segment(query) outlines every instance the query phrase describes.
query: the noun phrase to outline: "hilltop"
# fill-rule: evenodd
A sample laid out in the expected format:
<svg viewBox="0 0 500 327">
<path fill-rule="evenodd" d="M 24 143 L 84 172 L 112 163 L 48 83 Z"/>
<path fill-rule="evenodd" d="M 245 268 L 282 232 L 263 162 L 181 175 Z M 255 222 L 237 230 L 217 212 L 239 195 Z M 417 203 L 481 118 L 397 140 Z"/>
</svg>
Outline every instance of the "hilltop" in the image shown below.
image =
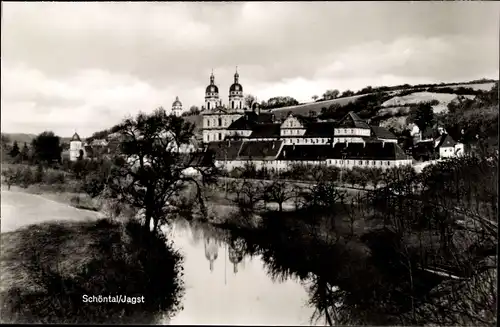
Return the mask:
<svg viewBox="0 0 500 327">
<path fill-rule="evenodd" d="M 29 146 L 33 140 L 37 137 L 37 134 L 19 133 L 2 133 L 2 135 L 7 136 L 9 139 L 9 143 L 7 144 L 11 145 L 15 142 L 17 141 L 18 145 L 21 146 L 26 142 Z M 61 143 L 68 143 L 71 139 L 71 137 L 61 137 Z"/>
<path fill-rule="evenodd" d="M 344 107 L 356 108 L 362 118 L 375 121 L 383 126 L 401 129 L 413 105 L 424 102 L 432 102 L 435 113 L 445 112 L 449 103 L 458 101 L 465 98 L 472 99 L 480 92 L 490 91 L 496 81 L 482 79 L 477 81 L 420 85 L 403 85 L 390 87 L 370 88 L 363 89 L 360 94 L 328 100 L 323 100 L 286 107 L 271 109 L 277 119 L 284 119 L 290 112 L 295 115 L 308 116 L 312 112 L 321 118 L 321 113 L 330 109 L 335 110 Z M 202 130 L 202 120 L 201 115 L 184 117 L 189 121 L 195 124 L 197 133 Z M 370 110 L 365 109 L 370 106 Z M 374 105 L 377 109 L 373 110 Z"/>
</svg>

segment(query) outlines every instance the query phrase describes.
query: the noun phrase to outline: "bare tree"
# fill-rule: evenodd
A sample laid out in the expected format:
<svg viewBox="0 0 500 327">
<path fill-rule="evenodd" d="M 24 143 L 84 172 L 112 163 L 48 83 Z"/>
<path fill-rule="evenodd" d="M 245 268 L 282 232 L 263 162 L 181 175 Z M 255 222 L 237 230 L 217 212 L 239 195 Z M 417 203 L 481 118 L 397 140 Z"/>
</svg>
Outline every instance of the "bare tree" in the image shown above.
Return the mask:
<svg viewBox="0 0 500 327">
<path fill-rule="evenodd" d="M 110 185 L 110 190 L 115 198 L 144 211 L 145 217 L 145 229 L 149 229 L 151 218 L 154 223 L 154 232 L 162 224 L 167 222 L 169 213 L 175 212 L 176 208 L 170 202 L 183 195 L 189 187 L 194 188 L 198 202 L 203 212 L 205 209 L 203 191 L 204 185 L 214 183 L 217 170 L 213 165 L 209 167 L 201 167 L 198 161 L 199 157 L 195 155 L 182 153 L 181 146 L 190 144 L 192 139 L 194 126 L 179 117 L 167 115 L 164 108 L 160 108 L 150 115 L 139 113 L 136 118 L 125 119 L 119 132 L 122 140 L 120 150 L 116 157 Z M 195 171 L 197 175 L 188 173 L 189 169 Z"/>
</svg>

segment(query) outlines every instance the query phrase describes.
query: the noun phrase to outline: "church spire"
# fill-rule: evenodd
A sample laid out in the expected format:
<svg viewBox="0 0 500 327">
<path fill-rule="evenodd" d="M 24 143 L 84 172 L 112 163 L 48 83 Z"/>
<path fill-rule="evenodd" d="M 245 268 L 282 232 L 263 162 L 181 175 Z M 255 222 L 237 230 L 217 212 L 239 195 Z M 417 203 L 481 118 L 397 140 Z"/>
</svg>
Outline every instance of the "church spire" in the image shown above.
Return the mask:
<svg viewBox="0 0 500 327">
<path fill-rule="evenodd" d="M 236 66 L 236 71 L 234 77 L 234 83 L 239 83 L 239 77 L 238 70 L 238 66 Z"/>
<path fill-rule="evenodd" d="M 210 78 L 210 84 L 213 85 L 214 85 L 214 78 L 213 67 L 212 70 Z"/>
</svg>

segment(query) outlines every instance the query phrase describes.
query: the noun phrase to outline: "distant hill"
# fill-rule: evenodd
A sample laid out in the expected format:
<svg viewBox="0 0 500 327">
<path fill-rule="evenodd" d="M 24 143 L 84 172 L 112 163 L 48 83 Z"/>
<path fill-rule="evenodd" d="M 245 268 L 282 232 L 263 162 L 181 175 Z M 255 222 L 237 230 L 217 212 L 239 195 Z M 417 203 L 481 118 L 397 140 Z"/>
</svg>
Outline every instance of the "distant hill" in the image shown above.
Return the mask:
<svg viewBox="0 0 500 327">
<path fill-rule="evenodd" d="M 37 134 L 16 133 L 2 133 L 2 134 L 7 136 L 10 140 L 10 144 L 13 144 L 16 140 L 19 146 L 23 145 L 26 142 L 28 145 L 31 144 L 32 140 L 37 137 Z M 69 143 L 71 137 L 61 137 L 61 143 Z"/>
<path fill-rule="evenodd" d="M 30 144 L 33 139 L 38 135 L 34 134 L 16 133 L 15 133 L 1 133 L 6 136 L 10 139 L 10 144 L 15 143 L 13 142 L 17 141 L 18 145 L 23 145 L 26 141 L 26 143 Z"/>
</svg>

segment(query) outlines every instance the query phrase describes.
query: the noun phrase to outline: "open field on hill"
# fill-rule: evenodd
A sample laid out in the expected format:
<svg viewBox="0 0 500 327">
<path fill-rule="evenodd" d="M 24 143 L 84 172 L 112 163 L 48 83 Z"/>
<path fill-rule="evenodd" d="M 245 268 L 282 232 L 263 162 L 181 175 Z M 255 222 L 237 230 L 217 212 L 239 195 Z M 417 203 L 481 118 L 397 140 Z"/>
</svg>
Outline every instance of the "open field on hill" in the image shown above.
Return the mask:
<svg viewBox="0 0 500 327">
<path fill-rule="evenodd" d="M 313 102 L 300 105 L 274 109 L 272 111 L 275 115 L 277 119 L 286 117 L 286 116 L 290 110 L 294 114 L 308 116 L 310 111 L 315 111 L 318 115 L 321 111 L 321 108 L 325 107 L 327 108 L 334 104 L 338 104 L 342 106 L 354 101 L 361 97 L 366 95 L 357 95 L 349 97 L 337 98 L 338 99 L 329 100 L 318 102 Z"/>
<path fill-rule="evenodd" d="M 451 86 L 440 86 L 437 88 L 449 88 L 456 89 L 461 87 L 468 88 L 475 90 L 480 90 L 489 91 L 493 87 L 495 83 L 493 82 L 486 82 L 488 83 L 470 84 L 459 84 Z"/>
<path fill-rule="evenodd" d="M 412 104 L 417 104 L 422 102 L 426 102 L 436 100 L 440 102 L 440 104 L 446 105 L 459 97 L 455 94 L 442 93 L 422 92 L 416 92 L 411 94 L 400 97 L 398 96 L 392 98 L 386 101 L 382 105 L 382 107 L 405 106 Z M 464 96 L 464 97 L 472 99 L 475 97 L 473 96 Z"/>
</svg>

